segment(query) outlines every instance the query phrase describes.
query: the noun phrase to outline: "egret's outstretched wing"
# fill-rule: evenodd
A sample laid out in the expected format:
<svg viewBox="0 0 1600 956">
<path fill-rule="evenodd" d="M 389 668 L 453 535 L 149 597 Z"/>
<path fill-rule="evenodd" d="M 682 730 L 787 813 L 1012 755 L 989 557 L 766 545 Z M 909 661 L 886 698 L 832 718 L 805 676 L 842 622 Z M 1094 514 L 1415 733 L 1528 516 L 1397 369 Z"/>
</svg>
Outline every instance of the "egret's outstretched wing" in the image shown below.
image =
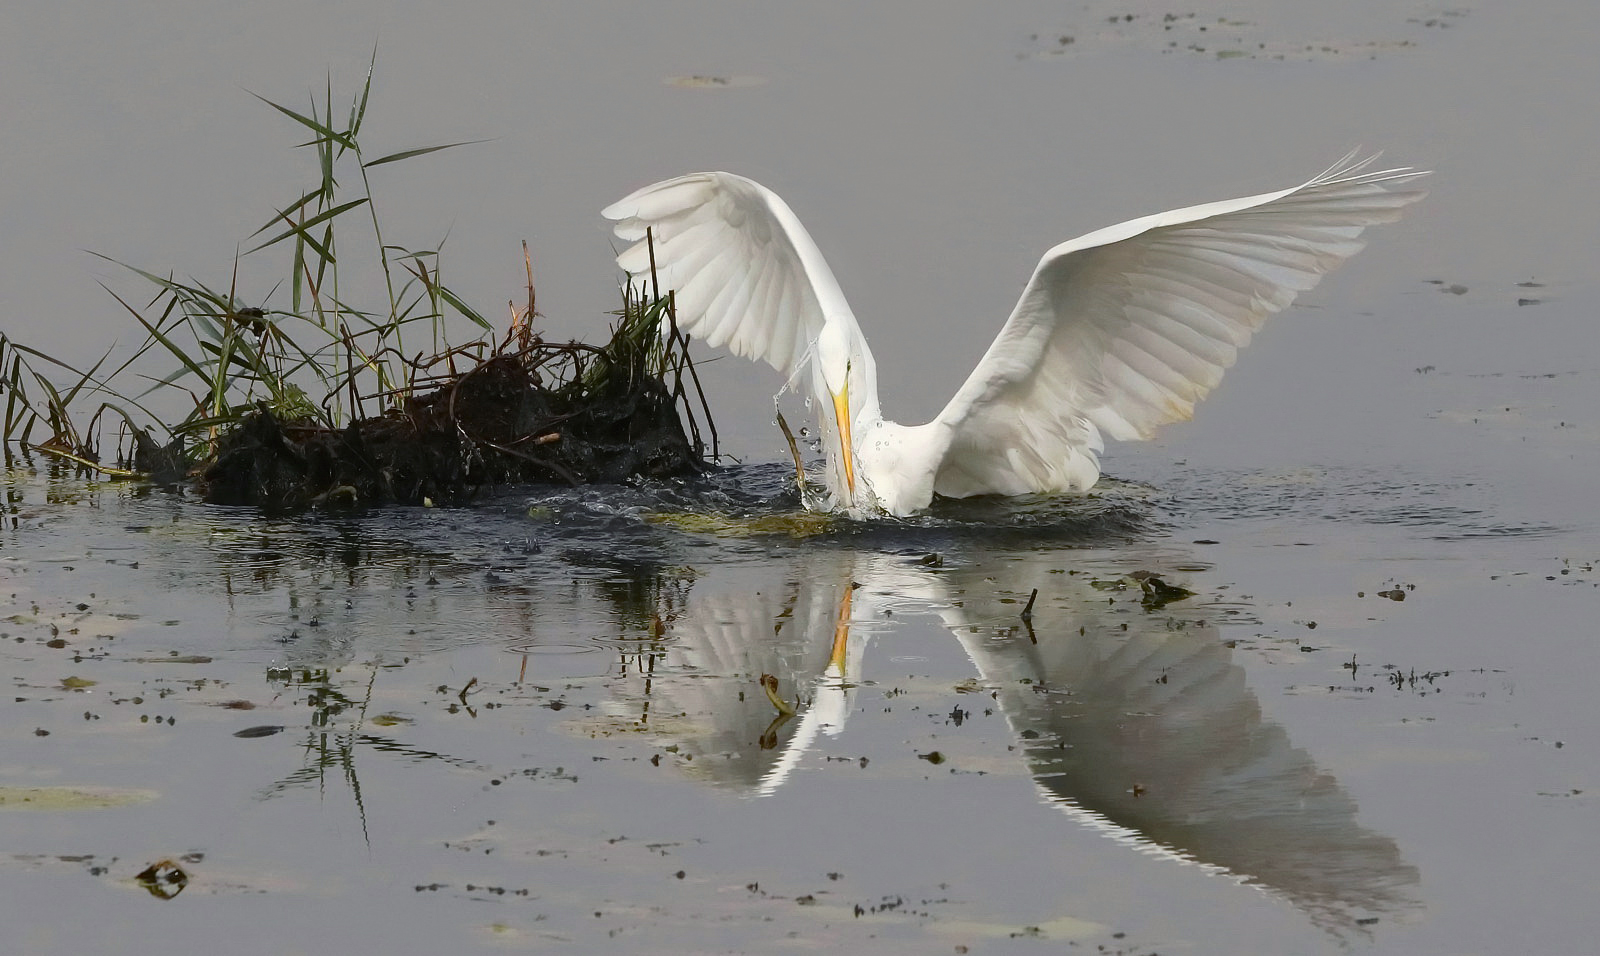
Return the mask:
<svg viewBox="0 0 1600 956">
<path fill-rule="evenodd" d="M 637 279 L 648 279 L 652 262 L 645 232 L 650 229 L 660 290 L 675 290 L 679 329 L 713 347 L 724 346 L 737 355 L 767 362 L 788 377 L 794 375 L 826 319 L 848 322 L 850 334 L 859 341 L 859 330 L 832 273 L 810 236 L 782 198 L 754 181 L 723 172 L 703 172 L 646 186 L 601 211 L 603 216 L 617 221 L 615 235 L 635 243 L 618 255 L 619 266 Z"/>
<path fill-rule="evenodd" d="M 954 430 L 934 487 L 949 496 L 1085 489 L 1097 478 L 1102 433 L 1121 440 L 1148 438 L 1159 425 L 1188 418 L 1264 321 L 1361 248 L 1364 228 L 1398 218 L 1402 208 L 1425 195 L 1413 180 L 1426 173 L 1407 169 L 1366 171 L 1376 157 L 1355 161 L 1355 153 L 1298 188 L 1170 211 L 1103 229 L 1055 247 L 1044 255 L 1013 313 L 973 373 L 936 420 Z"/>
</svg>

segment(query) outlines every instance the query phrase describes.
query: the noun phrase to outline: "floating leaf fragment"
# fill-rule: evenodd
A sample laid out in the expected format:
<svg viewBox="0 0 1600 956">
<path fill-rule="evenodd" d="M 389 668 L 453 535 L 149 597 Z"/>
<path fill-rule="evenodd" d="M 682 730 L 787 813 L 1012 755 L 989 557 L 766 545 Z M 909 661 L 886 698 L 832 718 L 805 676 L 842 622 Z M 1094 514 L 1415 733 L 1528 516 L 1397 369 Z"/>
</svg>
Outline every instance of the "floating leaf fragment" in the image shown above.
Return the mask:
<svg viewBox="0 0 1600 956">
<path fill-rule="evenodd" d="M 259 738 L 274 735 L 281 732 L 286 728 L 282 725 L 260 725 L 235 732 L 233 736 L 240 738 Z"/>
</svg>

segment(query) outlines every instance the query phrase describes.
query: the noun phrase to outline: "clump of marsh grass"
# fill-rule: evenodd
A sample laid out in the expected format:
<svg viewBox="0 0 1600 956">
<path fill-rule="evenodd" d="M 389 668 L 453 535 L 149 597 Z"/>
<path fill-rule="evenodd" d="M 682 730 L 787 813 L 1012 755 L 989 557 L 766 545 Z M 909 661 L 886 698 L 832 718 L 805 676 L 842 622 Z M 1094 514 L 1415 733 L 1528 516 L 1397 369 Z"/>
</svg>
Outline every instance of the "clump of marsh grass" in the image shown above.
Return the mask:
<svg viewBox="0 0 1600 956">
<path fill-rule="evenodd" d="M 338 495 L 349 500 L 421 500 L 487 481 L 557 479 L 574 482 L 680 472 L 706 455 L 694 401 L 700 386 L 673 318 L 672 296 L 647 296 L 628 287 L 608 345 L 548 344 L 537 331 L 532 265 L 527 256 L 527 305 L 513 306 L 505 338 L 442 279 L 441 244 L 418 250 L 390 243 L 385 235 L 370 171 L 470 143 L 423 146 L 369 159 L 361 144 L 376 57 L 347 111 L 335 114 L 332 83 L 304 111 L 261 100 L 308 132 L 318 174 L 312 186 L 275 210 L 237 257 L 226 288 L 146 270 L 105 257 L 154 287 L 148 303 L 106 288 L 146 336 L 133 355 L 111 368 L 109 352 L 85 372 L 0 334 L 0 375 L 7 454 L 12 443 L 113 476 L 151 475 L 170 481 L 202 466 L 214 498 L 296 506 Z M 259 305 L 238 294 L 239 259 L 270 251 L 287 252 L 288 272 Z M 177 420 L 163 420 L 147 408 L 151 395 L 180 396 Z M 117 467 L 103 463 L 102 432 L 115 428 Z M 380 287 L 374 309 L 355 304 L 356 289 Z M 453 346 L 450 331 L 464 322 L 476 337 Z M 162 374 L 132 374 L 159 357 L 167 361 Z M 716 453 L 716 435 L 702 395 L 698 401 Z M 45 369 L 73 377 L 66 388 L 55 385 Z M 129 378 L 142 378 L 144 389 L 129 398 Z M 406 441 L 432 451 L 397 450 Z"/>
<path fill-rule="evenodd" d="M 469 144 L 454 143 L 410 149 L 369 159 L 360 142 L 372 89 L 374 58 L 361 88 L 342 118 L 335 113 L 331 78 L 320 102 L 314 95 L 304 112 L 262 99 L 308 132 L 318 174 L 315 184 L 281 207 L 253 235 L 245 256 L 288 247 L 287 302 L 281 308 L 247 303 L 237 293 L 238 262 L 226 290 L 196 280 L 155 273 L 102 256 L 149 282 L 156 294 L 141 308 L 117 291 L 106 289 L 147 336 L 132 356 L 102 375 L 110 353 L 87 372 L 11 340 L 0 361 L 9 389 L 4 438 L 54 455 L 64 452 L 98 463 L 99 441 L 88 425 L 100 425 L 104 411 L 114 412 L 120 424 L 139 431 L 158 429 L 204 454 L 215 437 L 250 411 L 265 407 L 281 418 L 335 427 L 363 414 L 367 401 L 385 402 L 407 394 L 424 362 L 422 349 L 408 351 L 408 343 L 426 343 L 428 355 L 448 351 L 449 317 L 463 316 L 485 334 L 492 326 L 440 279 L 440 247 L 413 250 L 386 241 L 370 174 L 374 168 Z M 343 238 L 357 216 L 373 244 L 384 297 L 376 309 L 362 308 L 345 297 L 355 282 L 346 274 L 362 250 Z M 175 390 L 186 396 L 187 411 L 176 421 L 162 421 L 125 393 L 128 369 L 152 353 L 173 363 L 165 374 L 148 377 L 137 399 Z M 80 431 L 68 412 L 80 399 L 96 395 L 109 397 Z M 57 389 L 37 368 L 41 363 L 79 376 L 71 388 Z"/>
</svg>

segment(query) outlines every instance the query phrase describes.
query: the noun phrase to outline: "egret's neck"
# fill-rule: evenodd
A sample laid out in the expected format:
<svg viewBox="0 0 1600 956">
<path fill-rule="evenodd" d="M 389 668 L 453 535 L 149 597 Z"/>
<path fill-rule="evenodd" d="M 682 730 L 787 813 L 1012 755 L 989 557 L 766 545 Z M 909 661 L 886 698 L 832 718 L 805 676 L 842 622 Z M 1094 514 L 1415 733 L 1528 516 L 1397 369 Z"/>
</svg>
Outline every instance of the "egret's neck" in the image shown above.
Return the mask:
<svg viewBox="0 0 1600 956">
<path fill-rule="evenodd" d="M 813 347 L 813 394 L 818 397 L 836 395 L 848 390 L 850 413 L 853 419 L 875 420 L 880 417 L 875 360 L 852 315 L 846 310 L 826 320 Z"/>
</svg>

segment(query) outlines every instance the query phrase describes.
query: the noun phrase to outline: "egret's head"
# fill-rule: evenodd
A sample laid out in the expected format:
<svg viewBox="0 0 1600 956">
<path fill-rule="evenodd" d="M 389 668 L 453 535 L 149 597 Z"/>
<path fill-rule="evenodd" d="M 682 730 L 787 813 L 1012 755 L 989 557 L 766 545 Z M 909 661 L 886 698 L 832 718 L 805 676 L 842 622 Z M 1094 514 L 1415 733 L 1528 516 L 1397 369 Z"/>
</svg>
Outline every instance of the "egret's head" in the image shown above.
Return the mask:
<svg viewBox="0 0 1600 956">
<path fill-rule="evenodd" d="M 851 345 L 849 335 L 842 322 L 830 321 L 823 326 L 816 343 L 815 359 L 831 396 L 846 394 L 851 360 Z"/>
<path fill-rule="evenodd" d="M 854 462 L 850 401 L 848 388 L 852 353 L 851 339 L 844 322 L 828 321 L 824 325 L 816 344 L 815 360 L 833 406 L 847 491 L 853 500 L 855 491 Z"/>
</svg>

